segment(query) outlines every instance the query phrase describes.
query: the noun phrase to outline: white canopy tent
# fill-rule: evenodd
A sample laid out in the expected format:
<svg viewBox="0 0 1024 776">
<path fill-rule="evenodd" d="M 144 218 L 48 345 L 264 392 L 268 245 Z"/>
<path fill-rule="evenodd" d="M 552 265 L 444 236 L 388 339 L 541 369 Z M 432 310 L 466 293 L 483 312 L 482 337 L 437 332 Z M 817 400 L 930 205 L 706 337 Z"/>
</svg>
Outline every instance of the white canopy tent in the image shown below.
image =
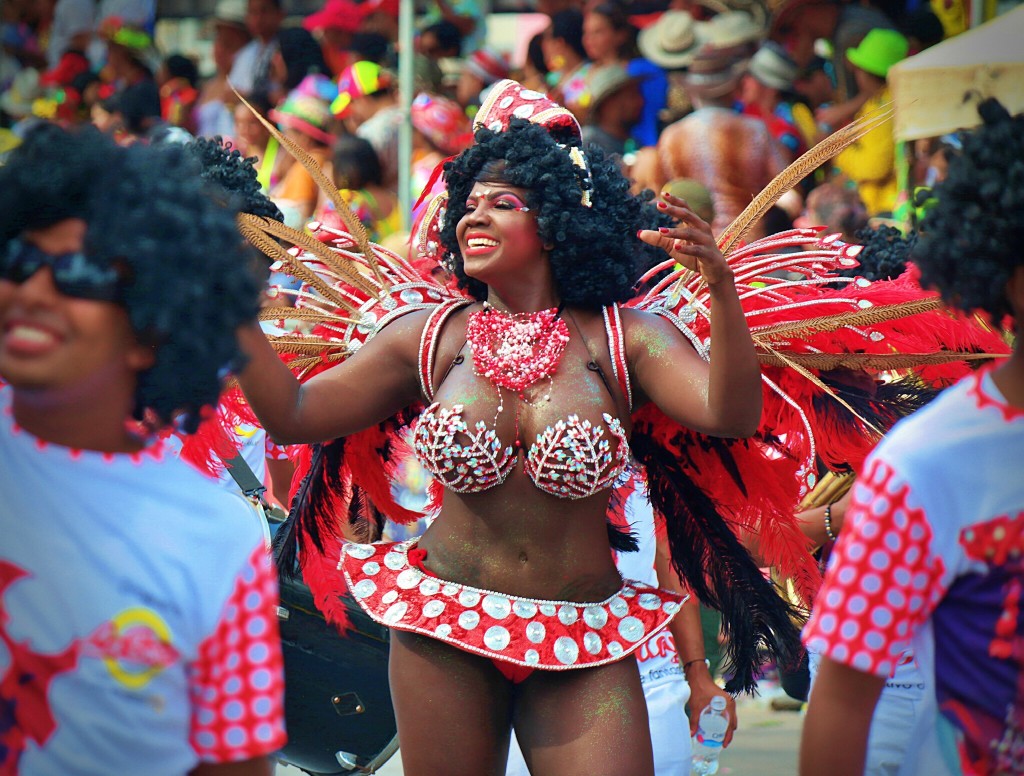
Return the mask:
<svg viewBox="0 0 1024 776">
<path fill-rule="evenodd" d="M 906 141 L 936 136 L 978 124 L 977 104 L 988 97 L 996 97 L 1013 114 L 1024 111 L 1024 4 L 982 25 L 932 47 L 895 65 L 888 74 L 895 110 L 895 133 L 897 140 Z"/>
</svg>

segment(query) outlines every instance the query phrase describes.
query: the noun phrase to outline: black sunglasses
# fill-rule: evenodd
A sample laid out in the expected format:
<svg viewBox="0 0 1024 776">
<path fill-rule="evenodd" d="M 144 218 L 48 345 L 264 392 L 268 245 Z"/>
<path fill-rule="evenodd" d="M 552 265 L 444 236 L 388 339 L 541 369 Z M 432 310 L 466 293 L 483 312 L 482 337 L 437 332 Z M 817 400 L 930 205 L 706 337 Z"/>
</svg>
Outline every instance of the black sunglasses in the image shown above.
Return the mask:
<svg viewBox="0 0 1024 776">
<path fill-rule="evenodd" d="M 0 258 L 0 279 L 22 284 L 44 267 L 50 268 L 57 291 L 66 296 L 103 302 L 123 303 L 127 284 L 125 274 L 116 267 L 102 267 L 90 260 L 83 251 L 54 255 L 46 252 L 29 242 L 14 238 L 8 242 L 6 250 Z"/>
</svg>

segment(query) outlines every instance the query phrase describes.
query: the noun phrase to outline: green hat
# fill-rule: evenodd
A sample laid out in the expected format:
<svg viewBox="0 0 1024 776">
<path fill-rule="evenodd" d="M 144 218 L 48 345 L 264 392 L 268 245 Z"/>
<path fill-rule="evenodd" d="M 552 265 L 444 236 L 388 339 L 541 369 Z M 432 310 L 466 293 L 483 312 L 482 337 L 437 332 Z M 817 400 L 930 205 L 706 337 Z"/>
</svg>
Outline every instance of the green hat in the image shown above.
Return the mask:
<svg viewBox="0 0 1024 776">
<path fill-rule="evenodd" d="M 875 28 L 870 30 L 857 47 L 847 49 L 846 54 L 848 60 L 857 67 L 871 74 L 882 78 L 886 77 L 890 68 L 907 56 L 909 48 L 908 40 L 900 33 L 892 29 Z"/>
</svg>

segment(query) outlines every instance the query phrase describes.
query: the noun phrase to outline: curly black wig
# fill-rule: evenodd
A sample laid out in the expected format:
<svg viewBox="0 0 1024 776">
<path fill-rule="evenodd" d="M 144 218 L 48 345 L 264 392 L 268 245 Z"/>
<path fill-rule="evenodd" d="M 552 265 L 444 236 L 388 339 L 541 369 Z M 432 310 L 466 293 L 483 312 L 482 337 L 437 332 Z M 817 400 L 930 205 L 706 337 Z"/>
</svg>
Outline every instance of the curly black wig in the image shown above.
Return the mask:
<svg viewBox="0 0 1024 776">
<path fill-rule="evenodd" d="M 283 216 L 277 205 L 264 194 L 257 178 L 257 172 L 253 165 L 256 157 L 244 157 L 239 150 L 233 148 L 220 137 L 211 138 L 200 137 L 193 139 L 186 146 L 200 163 L 202 178 L 221 187 L 238 199 L 236 203 L 241 212 L 247 213 L 277 221 L 283 221 Z"/>
<path fill-rule="evenodd" d="M 440 234 L 445 253 L 442 260 L 453 267 L 460 286 L 476 299 L 486 299 L 487 286 L 465 274 L 455 228 L 465 212 L 465 202 L 476 180 L 485 179 L 527 189 L 527 205 L 537 212 L 538 234 L 545 243 L 551 244 L 550 259 L 557 292 L 564 305 L 595 309 L 630 298 L 642 244 L 635 234 L 650 221 L 641 198 L 632 195 L 616 161 L 608 158 L 598 147 L 588 146 L 586 155 L 592 177 L 589 182 L 571 160 L 568 152 L 543 126 L 515 118 L 506 132 L 496 132 L 483 128 L 476 132 L 475 143 L 444 168 L 450 200 Z M 581 205 L 582 188 L 589 188 L 593 207 Z M 501 171 L 494 171 L 496 162 L 503 162 Z"/>
<path fill-rule="evenodd" d="M 1011 275 L 1024 263 L 1024 140 L 1024 114 L 1013 116 L 996 100 L 990 99 L 980 103 L 979 110 L 984 125 L 964 137 L 962 152 L 951 157 L 947 178 L 936 186 L 932 194 L 938 200 L 924 219 L 921 239 L 911 259 L 921 269 L 922 285 L 936 288 L 947 303 L 966 311 L 984 311 L 997 326 L 1011 311 L 1005 287 Z"/>
<path fill-rule="evenodd" d="M 0 170 L 0 250 L 25 230 L 42 229 L 73 217 L 87 222 L 84 251 L 99 267 L 123 266 L 130 281 L 123 304 L 138 340 L 155 348 L 155 365 L 138 375 L 134 414 L 163 426 L 175 420 L 186 433 L 196 430 L 203 408 L 216 404 L 226 373 L 240 367 L 244 359 L 235 335 L 236 327 L 256 317 L 260 282 L 253 269 L 252 249 L 241 239 L 235 223 L 236 208 L 223 190 L 215 193 L 200 176 L 197 162 L 188 149 L 176 144 L 154 147 L 138 144 L 123 149 L 92 128 L 74 132 L 46 124 L 30 133 Z"/>
</svg>

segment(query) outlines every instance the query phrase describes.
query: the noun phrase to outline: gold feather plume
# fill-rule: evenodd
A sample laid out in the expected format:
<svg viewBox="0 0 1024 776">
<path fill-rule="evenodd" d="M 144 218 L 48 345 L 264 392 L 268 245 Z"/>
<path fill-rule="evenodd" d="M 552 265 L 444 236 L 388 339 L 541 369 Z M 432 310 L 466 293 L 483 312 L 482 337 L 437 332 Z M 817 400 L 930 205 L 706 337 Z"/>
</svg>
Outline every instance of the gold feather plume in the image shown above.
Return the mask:
<svg viewBox="0 0 1024 776">
<path fill-rule="evenodd" d="M 822 332 L 833 331 L 840 328 L 870 325 L 940 309 L 942 305 L 938 296 L 913 301 L 877 306 L 841 313 L 800 320 L 788 321 L 762 326 L 750 326 L 750 332 L 757 341 L 772 339 L 785 335 L 790 338 L 799 338 Z M 759 312 L 755 310 L 747 314 L 748 320 Z"/>
<path fill-rule="evenodd" d="M 724 231 L 719 239 L 719 248 L 723 254 L 728 255 L 730 251 L 782 196 L 790 190 L 801 180 L 862 137 L 891 118 L 894 110 L 890 104 L 848 125 L 825 138 L 793 162 L 773 179 L 751 202 Z"/>
<path fill-rule="evenodd" d="M 773 350 L 769 352 L 758 352 L 758 359 L 761 364 L 767 366 L 788 367 L 799 365 L 807 369 L 826 371 L 837 369 L 891 371 L 956 362 L 971 362 L 1005 358 L 1009 354 L 997 353 L 966 353 L 958 351 L 942 351 L 926 353 L 842 353 L 838 354 L 818 353 L 789 353 L 784 356 L 779 352 Z"/>
<path fill-rule="evenodd" d="M 277 321 L 284 320 L 303 321 L 315 324 L 322 324 L 330 326 L 335 326 L 341 323 L 357 325 L 361 323 L 361 319 L 349 318 L 332 313 L 330 314 L 309 308 L 281 307 L 267 307 L 261 309 L 258 314 L 259 320 L 268 321 Z"/>
<path fill-rule="evenodd" d="M 381 297 L 380 288 L 359 271 L 359 265 L 347 259 L 341 254 L 308 233 L 294 229 L 276 221 L 265 220 L 256 224 L 269 235 L 282 239 L 312 254 L 336 276 L 368 296 L 379 301 Z"/>
<path fill-rule="evenodd" d="M 275 125 L 264 117 L 234 89 L 232 89 L 241 102 L 245 105 L 278 142 L 306 169 L 317 185 L 331 201 L 340 217 L 355 240 L 377 279 L 383 286 L 387 285 L 363 225 L 352 213 L 348 204 L 340 195 L 336 186 L 325 175 L 316 159 L 279 131 Z"/>
<path fill-rule="evenodd" d="M 318 275 L 306 267 L 301 260 L 287 251 L 267 233 L 271 231 L 270 222 L 250 214 L 240 214 L 236 220 L 240 233 L 253 245 L 271 259 L 286 264 L 293 275 L 313 287 L 333 304 L 352 312 L 352 305 Z"/>
</svg>

